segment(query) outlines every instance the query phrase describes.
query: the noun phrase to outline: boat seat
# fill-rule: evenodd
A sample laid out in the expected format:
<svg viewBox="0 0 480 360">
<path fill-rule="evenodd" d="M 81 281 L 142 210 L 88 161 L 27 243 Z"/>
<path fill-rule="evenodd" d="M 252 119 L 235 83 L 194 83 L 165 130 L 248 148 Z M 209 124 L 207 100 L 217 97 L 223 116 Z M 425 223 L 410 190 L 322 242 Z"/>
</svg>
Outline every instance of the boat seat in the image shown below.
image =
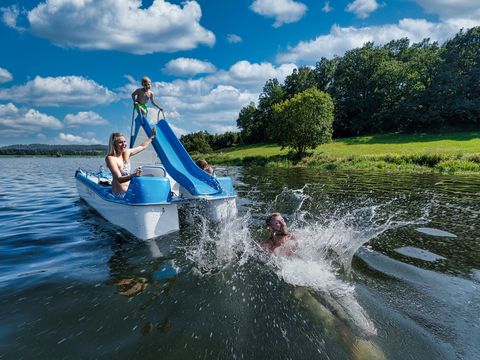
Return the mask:
<svg viewBox="0 0 480 360">
<path fill-rule="evenodd" d="M 111 181 L 109 179 L 103 178 L 99 178 L 98 183 L 99 185 L 104 186 L 111 186 Z"/>
<path fill-rule="evenodd" d="M 163 167 L 159 166 L 143 166 L 143 170 L 142 175 L 145 176 L 162 177 L 166 177 L 167 175 L 166 171 Z"/>
</svg>

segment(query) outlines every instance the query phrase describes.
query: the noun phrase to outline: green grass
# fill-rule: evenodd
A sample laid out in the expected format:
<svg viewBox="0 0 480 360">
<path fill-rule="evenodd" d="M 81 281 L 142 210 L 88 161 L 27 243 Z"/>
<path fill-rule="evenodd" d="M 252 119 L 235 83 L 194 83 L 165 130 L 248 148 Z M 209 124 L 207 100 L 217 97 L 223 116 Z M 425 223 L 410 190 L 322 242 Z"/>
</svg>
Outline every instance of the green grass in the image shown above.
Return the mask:
<svg viewBox="0 0 480 360">
<path fill-rule="evenodd" d="M 330 143 L 318 146 L 311 155 L 300 160 L 295 160 L 289 155 L 288 150 L 272 144 L 261 144 L 229 148 L 210 154 L 202 155 L 210 162 L 214 164 L 237 165 L 253 165 L 279 167 L 288 167 L 299 166 L 326 169 L 351 169 L 432 172 L 460 173 L 465 172 L 480 173 L 480 131 L 451 133 L 406 135 L 402 134 L 354 137 L 339 139 Z"/>
</svg>

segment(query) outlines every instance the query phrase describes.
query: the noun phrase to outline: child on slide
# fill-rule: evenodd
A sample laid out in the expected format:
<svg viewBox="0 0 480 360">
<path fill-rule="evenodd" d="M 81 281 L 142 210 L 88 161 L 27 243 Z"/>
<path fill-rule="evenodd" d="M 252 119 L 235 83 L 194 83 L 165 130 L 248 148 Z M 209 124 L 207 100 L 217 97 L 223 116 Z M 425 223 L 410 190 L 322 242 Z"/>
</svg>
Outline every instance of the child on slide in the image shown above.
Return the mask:
<svg viewBox="0 0 480 360">
<path fill-rule="evenodd" d="M 147 116 L 148 111 L 147 106 L 148 99 L 153 105 L 161 111 L 163 112 L 163 110 L 154 100 L 153 94 L 151 90 L 151 81 L 149 77 L 145 76 L 140 80 L 143 87 L 135 90 L 131 95 L 134 103 L 134 107 L 140 115 Z"/>
</svg>

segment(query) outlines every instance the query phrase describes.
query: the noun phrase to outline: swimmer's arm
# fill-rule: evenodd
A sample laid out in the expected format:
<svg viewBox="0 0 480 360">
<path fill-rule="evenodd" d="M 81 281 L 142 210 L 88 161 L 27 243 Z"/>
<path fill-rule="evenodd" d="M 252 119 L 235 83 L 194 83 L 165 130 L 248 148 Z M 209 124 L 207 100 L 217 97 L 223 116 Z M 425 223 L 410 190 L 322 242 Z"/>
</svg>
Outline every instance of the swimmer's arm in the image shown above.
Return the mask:
<svg viewBox="0 0 480 360">
<path fill-rule="evenodd" d="M 262 249 L 268 252 L 272 252 L 273 250 L 271 244 L 267 242 L 263 242 L 265 243 L 261 243 L 260 246 Z"/>
<path fill-rule="evenodd" d="M 280 246 L 274 249 L 273 252 L 276 255 L 289 256 L 293 255 L 296 251 L 298 246 L 297 241 L 293 238 L 292 234 L 289 239 Z"/>
</svg>

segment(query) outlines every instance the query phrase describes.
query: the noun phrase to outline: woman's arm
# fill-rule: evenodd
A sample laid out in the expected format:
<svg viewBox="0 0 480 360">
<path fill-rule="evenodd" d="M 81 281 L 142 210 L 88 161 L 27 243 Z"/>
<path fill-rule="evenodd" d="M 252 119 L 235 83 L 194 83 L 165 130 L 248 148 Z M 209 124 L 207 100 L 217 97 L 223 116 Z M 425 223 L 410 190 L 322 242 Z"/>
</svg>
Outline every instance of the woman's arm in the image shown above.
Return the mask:
<svg viewBox="0 0 480 360">
<path fill-rule="evenodd" d="M 106 162 L 107 166 L 111 172 L 112 174 L 113 179 L 119 183 L 123 183 L 132 180 L 136 175 L 137 177 L 137 173 L 133 173 L 128 175 L 121 175 L 121 173 L 115 161 L 112 156 L 107 156 L 106 158 Z"/>
<path fill-rule="evenodd" d="M 156 126 L 153 126 L 152 131 L 152 135 L 145 141 L 140 145 L 134 148 L 130 149 L 129 150 L 129 155 L 133 156 L 142 151 L 151 143 L 153 139 L 156 135 Z"/>
</svg>

